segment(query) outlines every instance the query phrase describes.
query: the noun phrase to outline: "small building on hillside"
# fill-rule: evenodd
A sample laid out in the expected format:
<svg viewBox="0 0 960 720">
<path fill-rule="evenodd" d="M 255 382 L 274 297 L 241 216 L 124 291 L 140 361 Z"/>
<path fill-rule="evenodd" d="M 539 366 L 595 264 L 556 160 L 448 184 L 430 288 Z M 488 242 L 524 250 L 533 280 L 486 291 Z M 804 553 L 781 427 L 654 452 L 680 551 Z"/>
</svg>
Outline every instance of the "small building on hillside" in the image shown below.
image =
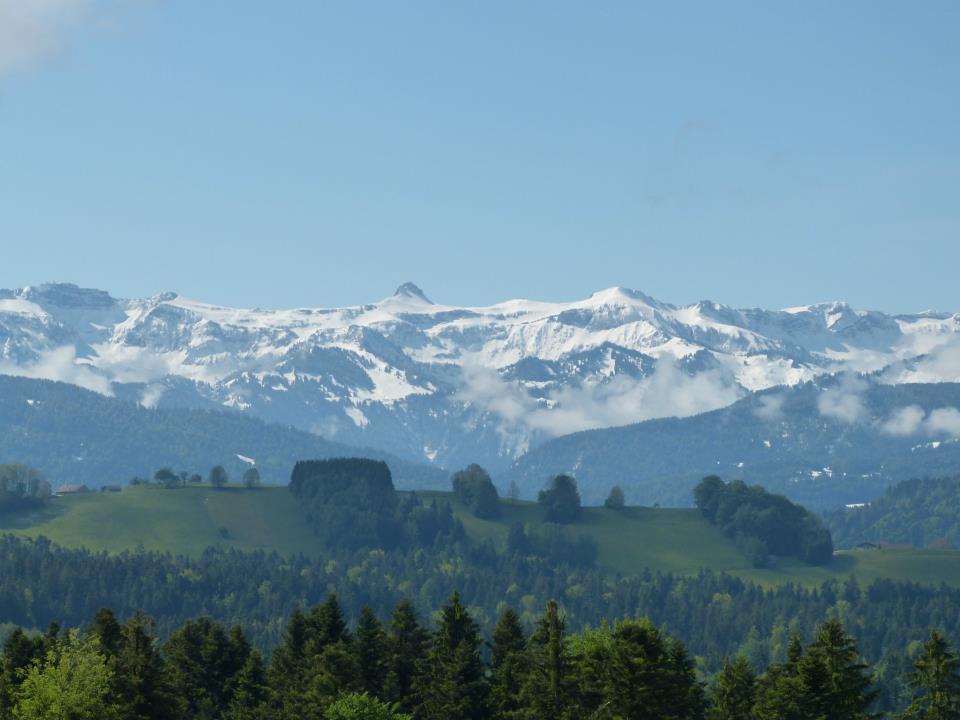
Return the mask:
<svg viewBox="0 0 960 720">
<path fill-rule="evenodd" d="M 122 486 L 114 484 L 112 485 L 105 485 L 101 487 L 101 492 L 109 492 L 114 493 L 122 491 Z"/>
<path fill-rule="evenodd" d="M 56 492 L 57 495 L 79 494 L 89 492 L 89 488 L 83 484 L 64 484 L 59 487 Z"/>
</svg>

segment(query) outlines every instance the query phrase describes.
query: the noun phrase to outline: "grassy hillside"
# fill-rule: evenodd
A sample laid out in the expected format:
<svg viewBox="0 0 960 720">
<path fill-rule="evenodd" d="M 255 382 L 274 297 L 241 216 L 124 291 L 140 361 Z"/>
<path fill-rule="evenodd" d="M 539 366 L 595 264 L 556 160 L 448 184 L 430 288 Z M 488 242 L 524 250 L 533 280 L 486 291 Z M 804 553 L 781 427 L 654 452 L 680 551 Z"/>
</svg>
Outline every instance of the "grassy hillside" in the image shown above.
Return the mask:
<svg viewBox="0 0 960 720">
<path fill-rule="evenodd" d="M 31 537 L 42 535 L 61 545 L 113 552 L 138 548 L 197 556 L 208 546 L 219 544 L 243 550 L 275 550 L 284 555 L 300 553 L 316 556 L 320 549 L 304 521 L 293 497 L 285 487 L 269 486 L 252 490 L 232 486 L 217 491 L 208 486 L 191 486 L 175 490 L 166 490 L 156 487 L 126 487 L 122 493 L 92 493 L 54 498 L 46 511 L 27 518 L 0 517 L 0 531 Z"/>
<path fill-rule="evenodd" d="M 171 490 L 141 487 L 125 489 L 123 493 L 101 493 L 55 498 L 43 514 L 13 519 L 0 517 L 0 531 L 25 536 L 43 535 L 61 545 L 114 552 L 141 547 L 197 557 L 207 546 L 218 544 L 243 550 L 274 550 L 285 555 L 299 553 L 316 557 L 322 554 L 291 494 L 283 487 L 266 487 L 253 491 L 232 487 L 219 491 L 202 486 Z M 946 583 L 960 588 L 960 551 L 902 549 L 840 552 L 828 567 L 813 567 L 787 558 L 771 569 L 755 569 L 729 539 L 702 518 L 696 510 L 631 507 L 619 512 L 600 508 L 585 508 L 583 520 L 569 528 L 569 532 L 590 535 L 598 544 L 600 566 L 627 576 L 648 570 L 691 575 L 704 567 L 770 586 L 788 582 L 814 586 L 828 579 L 855 576 L 864 584 L 881 577 L 931 584 Z M 489 539 L 502 548 L 511 523 L 539 523 L 540 509 L 533 503 L 505 501 L 502 517 L 494 522 L 476 519 L 454 502 L 454 508 L 472 538 Z M 424 497 L 452 500 L 448 493 L 419 493 Z"/>
<path fill-rule="evenodd" d="M 619 512 L 597 507 L 585 509 L 582 521 L 569 527 L 569 532 L 588 534 L 598 543 L 600 565 L 625 575 L 637 574 L 645 569 L 680 574 L 692 574 L 705 567 L 715 571 L 722 571 L 768 586 L 792 582 L 805 585 L 817 585 L 831 578 L 846 578 L 853 574 L 861 582 L 868 583 L 878 578 L 889 578 L 931 584 L 946 583 L 960 588 L 960 551 L 897 549 L 839 552 L 828 567 L 814 567 L 794 559 L 781 559 L 774 568 L 754 569 L 747 559 L 719 529 L 705 521 L 696 509 L 660 509 L 632 507 Z M 502 545 L 512 522 L 538 522 L 541 510 L 534 503 L 505 503 L 503 516 L 495 522 L 474 518 L 461 507 L 454 506 L 472 537 L 489 538 Z"/>
</svg>

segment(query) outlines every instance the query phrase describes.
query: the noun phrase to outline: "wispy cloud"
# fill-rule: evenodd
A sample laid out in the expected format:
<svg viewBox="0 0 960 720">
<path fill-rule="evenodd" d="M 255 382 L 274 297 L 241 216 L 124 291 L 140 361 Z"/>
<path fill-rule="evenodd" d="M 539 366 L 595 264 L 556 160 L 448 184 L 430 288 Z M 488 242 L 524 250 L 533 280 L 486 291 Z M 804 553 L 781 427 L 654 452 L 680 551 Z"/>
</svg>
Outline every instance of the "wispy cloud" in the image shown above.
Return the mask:
<svg viewBox="0 0 960 720">
<path fill-rule="evenodd" d="M 946 407 L 933 410 L 928 414 L 920 407 L 916 405 L 910 405 L 895 410 L 886 421 L 881 424 L 881 430 L 888 435 L 897 436 L 908 436 L 922 434 L 935 437 L 945 435 L 960 436 L 960 410 L 954 407 Z"/>
<path fill-rule="evenodd" d="M 718 370 L 690 376 L 684 373 L 674 363 L 664 358 L 652 375 L 639 380 L 620 375 L 607 382 L 586 382 L 578 386 L 559 389 L 541 401 L 533 398 L 518 383 L 505 381 L 495 370 L 467 363 L 464 368 L 464 386 L 458 395 L 461 400 L 475 404 L 484 410 L 497 416 L 503 424 L 499 430 L 508 436 L 519 430 L 541 432 L 551 437 L 588 429 L 618 426 L 655 418 L 692 415 L 727 406 L 741 397 L 741 389 Z"/>
<path fill-rule="evenodd" d="M 155 408 L 165 391 L 165 387 L 161 384 L 150 384 L 145 387 L 142 393 L 140 404 L 146 408 Z"/>
<path fill-rule="evenodd" d="M 910 405 L 898 409 L 892 413 L 888 419 L 881 424 L 881 431 L 888 435 L 897 436 L 909 436 L 918 433 L 922 427 L 925 416 L 925 411 L 920 407 L 916 405 Z"/>
<path fill-rule="evenodd" d="M 784 415 L 783 408 L 784 396 L 779 394 L 768 395 L 759 396 L 757 406 L 753 411 L 756 417 L 769 422 L 775 422 L 783 419 Z"/>
<path fill-rule="evenodd" d="M 936 335 L 930 336 L 918 334 L 914 340 L 913 346 L 909 348 L 911 352 L 911 358 L 921 353 L 920 358 L 903 360 L 890 364 L 881 377 L 884 382 L 892 384 L 909 382 L 914 383 L 960 382 L 960 337 Z"/>
<path fill-rule="evenodd" d="M 925 426 L 930 434 L 943 434 L 955 436 L 960 436 L 960 410 L 953 407 L 935 409 L 930 413 L 925 422 Z"/>
<path fill-rule="evenodd" d="M 92 11 L 96 0 L 0 0 L 0 77 L 42 61 L 61 50 L 67 38 L 81 20 Z"/>
<path fill-rule="evenodd" d="M 8 361 L 0 361 L 0 374 L 39 379 L 53 380 L 73 384 L 104 395 L 113 396 L 112 386 L 109 380 L 92 369 L 91 366 L 78 360 L 74 346 L 65 346 L 42 352 L 34 362 L 17 365 Z"/>
<path fill-rule="evenodd" d="M 821 392 L 817 401 L 819 413 L 823 416 L 851 424 L 863 420 L 866 410 L 862 396 L 868 386 L 862 378 L 852 373 L 846 373 L 840 376 L 838 384 Z"/>
</svg>

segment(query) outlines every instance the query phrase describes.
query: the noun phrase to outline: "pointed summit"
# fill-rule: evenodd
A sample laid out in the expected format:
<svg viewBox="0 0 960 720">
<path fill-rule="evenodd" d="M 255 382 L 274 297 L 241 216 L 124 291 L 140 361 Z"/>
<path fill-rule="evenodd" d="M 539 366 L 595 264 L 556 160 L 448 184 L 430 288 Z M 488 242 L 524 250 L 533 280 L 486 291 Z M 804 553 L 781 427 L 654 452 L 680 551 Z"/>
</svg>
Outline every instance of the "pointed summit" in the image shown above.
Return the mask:
<svg viewBox="0 0 960 720">
<path fill-rule="evenodd" d="M 431 305 L 434 304 L 417 285 L 411 282 L 407 282 L 398 287 L 394 294 L 395 297 L 402 297 L 416 299 Z"/>
</svg>

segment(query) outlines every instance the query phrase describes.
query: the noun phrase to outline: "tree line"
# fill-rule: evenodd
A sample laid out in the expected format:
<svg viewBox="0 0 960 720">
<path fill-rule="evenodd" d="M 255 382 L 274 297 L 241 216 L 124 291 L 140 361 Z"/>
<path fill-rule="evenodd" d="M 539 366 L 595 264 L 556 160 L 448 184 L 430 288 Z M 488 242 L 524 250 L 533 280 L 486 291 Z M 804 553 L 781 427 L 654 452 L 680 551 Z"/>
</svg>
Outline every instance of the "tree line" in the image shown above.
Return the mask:
<svg viewBox="0 0 960 720">
<path fill-rule="evenodd" d="M 163 467 L 154 472 L 152 483 L 168 489 L 175 489 L 192 485 L 198 485 L 204 483 L 204 477 L 198 473 L 185 470 L 175 472 L 169 467 Z M 206 477 L 206 483 L 217 489 L 222 489 L 231 481 L 226 469 L 221 465 L 216 465 L 211 468 Z M 259 470 L 256 466 L 250 466 L 242 472 L 241 481 L 243 486 L 249 489 L 253 489 L 261 486 L 261 476 Z M 150 479 L 135 477 L 130 480 L 130 486 L 151 485 Z"/>
<path fill-rule="evenodd" d="M 711 682 L 703 682 L 685 645 L 645 619 L 626 619 L 571 634 L 560 604 L 549 600 L 529 632 L 514 609 L 505 607 L 487 639 L 457 592 L 437 611 L 432 628 L 422 624 L 413 604 L 403 599 L 384 620 L 365 606 L 351 627 L 336 594 L 306 611 L 295 608 L 285 623 L 282 641 L 268 659 L 252 645 L 239 625 L 227 627 L 204 616 L 187 620 L 161 642 L 149 617 L 138 612 L 121 623 L 113 611 L 103 608 L 79 630 L 65 631 L 54 623 L 43 633 L 12 632 L 4 642 L 0 659 L 0 720 L 502 720 L 668 718 L 676 720 L 864 720 L 878 717 L 872 670 L 862 659 L 856 643 L 837 619 L 824 621 L 806 646 L 798 635 L 791 636 L 786 658 L 757 671 L 743 655 L 727 659 Z M 960 660 L 943 635 L 933 630 L 922 645 L 905 677 L 911 699 L 895 716 L 904 720 L 946 720 L 960 716 Z"/>
<path fill-rule="evenodd" d="M 0 513 L 18 511 L 41 505 L 51 496 L 51 485 L 38 470 L 23 464 L 0 464 Z"/>
</svg>

